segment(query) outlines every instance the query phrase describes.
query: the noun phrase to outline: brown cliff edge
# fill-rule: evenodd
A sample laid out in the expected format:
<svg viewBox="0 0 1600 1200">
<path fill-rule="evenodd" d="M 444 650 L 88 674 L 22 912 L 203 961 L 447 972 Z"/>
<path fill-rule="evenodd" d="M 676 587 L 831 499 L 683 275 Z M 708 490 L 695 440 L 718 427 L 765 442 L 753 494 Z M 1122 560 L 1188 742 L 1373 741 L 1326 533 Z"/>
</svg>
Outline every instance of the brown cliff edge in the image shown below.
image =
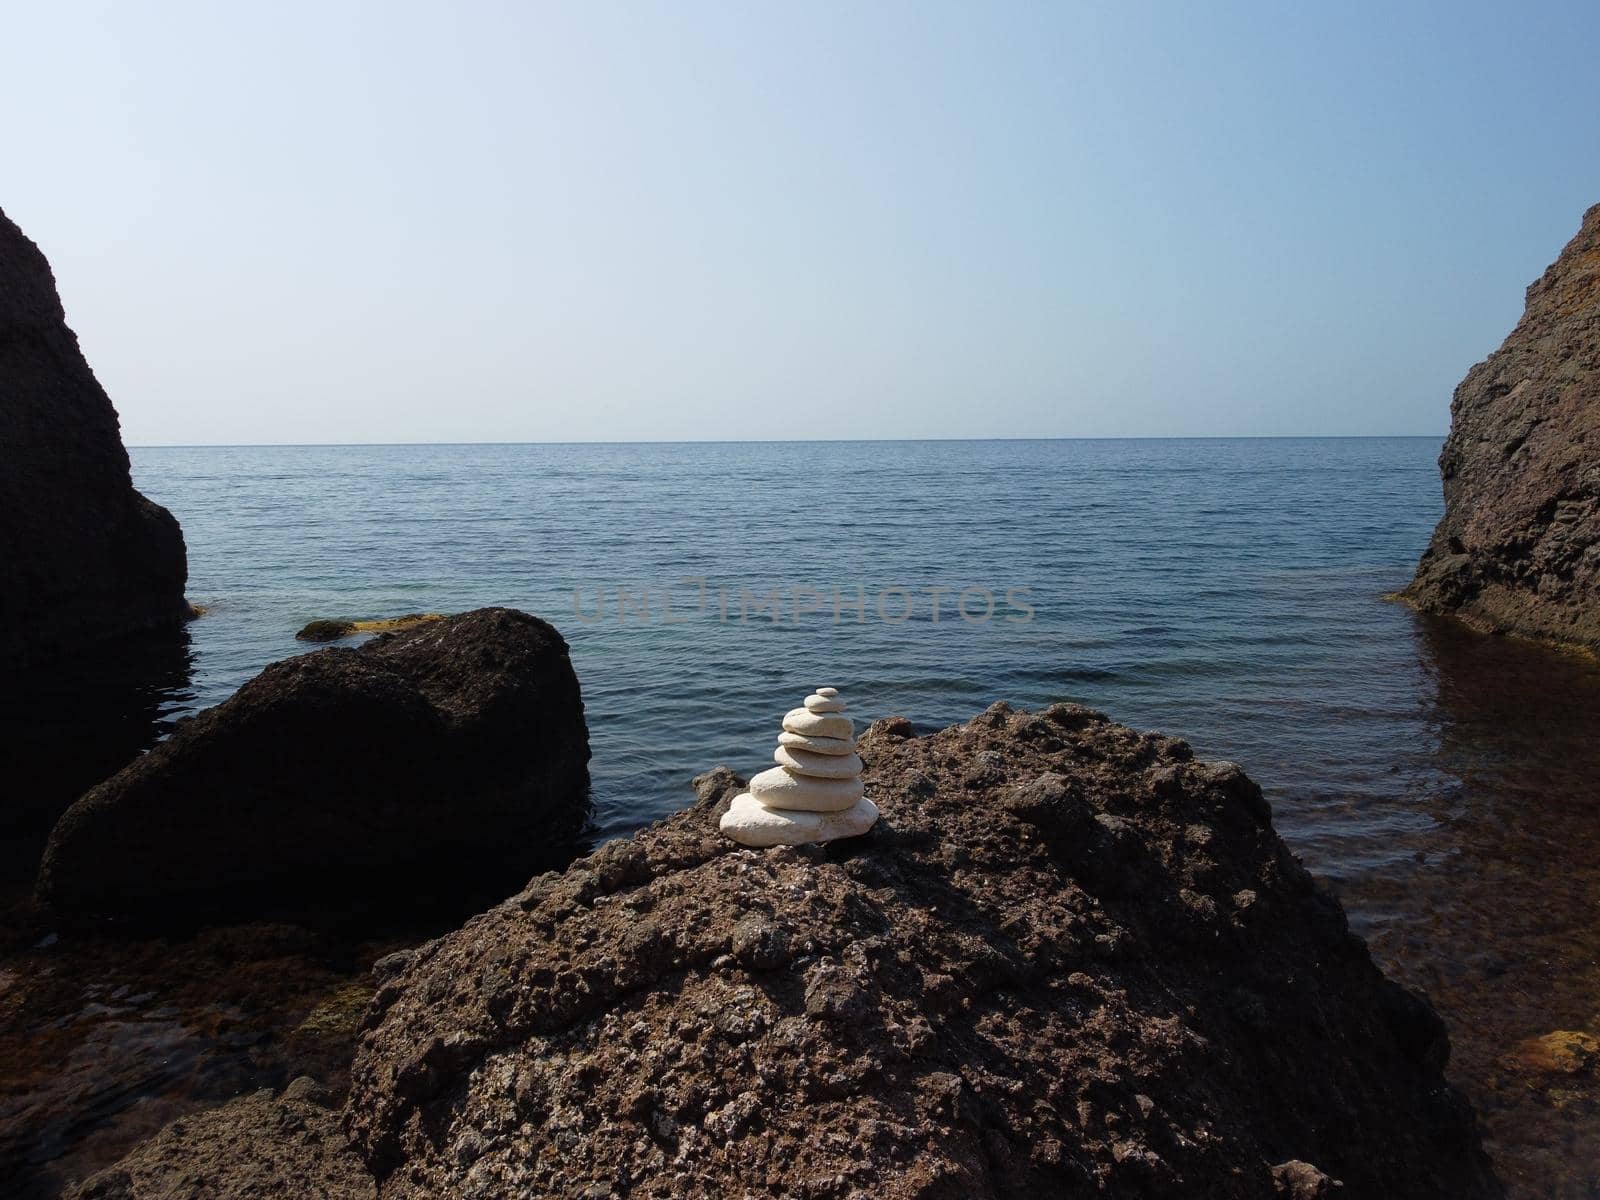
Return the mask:
<svg viewBox="0 0 1600 1200">
<path fill-rule="evenodd" d="M 1579 231 L 1541 278 L 1528 288 L 1524 315 L 1499 349 L 1469 372 L 1452 398 L 1452 428 L 1439 459 L 1447 508 L 1412 582 L 1399 597 L 1422 611 L 1457 616 L 1478 630 L 1524 636 L 1600 650 L 1600 204 L 1587 211 Z"/>
</svg>

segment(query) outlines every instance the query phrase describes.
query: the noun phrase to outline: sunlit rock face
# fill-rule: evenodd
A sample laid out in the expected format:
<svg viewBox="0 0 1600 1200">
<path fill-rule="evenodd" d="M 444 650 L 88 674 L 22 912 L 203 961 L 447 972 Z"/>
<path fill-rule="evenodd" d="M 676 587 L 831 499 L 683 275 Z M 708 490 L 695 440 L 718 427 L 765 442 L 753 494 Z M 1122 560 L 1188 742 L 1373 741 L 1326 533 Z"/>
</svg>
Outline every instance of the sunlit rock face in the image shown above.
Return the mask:
<svg viewBox="0 0 1600 1200">
<path fill-rule="evenodd" d="M 1422 610 L 1457 615 L 1476 628 L 1600 648 L 1600 207 L 1588 210 L 1578 233 L 1539 280 L 1528 287 L 1525 314 L 1499 349 L 1469 372 L 1455 392 L 1451 430 L 1440 460 L 1447 509 L 1404 597 Z"/>
</svg>

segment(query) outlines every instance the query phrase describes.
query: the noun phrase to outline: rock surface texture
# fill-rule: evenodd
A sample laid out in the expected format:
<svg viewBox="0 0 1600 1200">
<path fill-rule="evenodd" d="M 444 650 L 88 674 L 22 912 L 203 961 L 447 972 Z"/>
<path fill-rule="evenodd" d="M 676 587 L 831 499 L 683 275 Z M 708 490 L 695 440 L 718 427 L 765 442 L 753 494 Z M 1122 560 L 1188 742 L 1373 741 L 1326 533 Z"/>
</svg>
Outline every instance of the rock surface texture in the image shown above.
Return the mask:
<svg viewBox="0 0 1600 1200">
<path fill-rule="evenodd" d="M 183 597 L 187 571 L 185 544 L 176 519 L 134 490 L 116 412 L 83 356 L 65 315 L 48 262 L 36 245 L 0 211 L 0 560 L 5 578 L 0 590 L 0 671 L 36 665 L 128 635 L 177 630 L 191 613 Z"/>
<path fill-rule="evenodd" d="M 879 818 L 875 804 L 865 796 L 861 775 L 863 764 L 855 748 L 853 722 L 845 715 L 846 705 L 835 687 L 821 687 L 785 716 L 774 758 L 778 765 L 752 777 L 746 791 L 735 796 L 719 822 L 720 831 L 733 840 L 751 847 L 821 843 L 865 834 Z"/>
<path fill-rule="evenodd" d="M 824 845 L 747 850 L 719 835 L 718 822 L 741 781 L 725 769 L 700 777 L 695 807 L 548 875 L 452 934 L 384 962 L 356 1054 L 344 1125 L 386 1200 L 498 1196 L 866 1198 L 1292 1196 L 1468 1197 L 1499 1196 L 1466 1105 L 1441 1076 L 1449 1044 L 1431 1007 L 1382 977 L 1335 901 L 1317 887 L 1274 833 L 1261 791 L 1233 764 L 1196 762 L 1184 741 L 1131 731 L 1072 704 L 1024 714 L 998 704 L 969 723 L 918 739 L 904 720 L 878 721 L 859 742 L 884 820 L 864 837 Z"/>
<path fill-rule="evenodd" d="M 560 633 L 540 619 L 509 609 L 483 609 L 378 638 L 358 649 L 332 648 L 273 664 L 226 702 L 180 724 L 170 738 L 70 806 L 51 834 L 39 875 L 39 898 L 59 910 L 122 913 L 182 911 L 197 898 L 241 911 L 303 891 L 313 895 L 413 893 L 502 857 L 521 862 L 522 877 L 537 867 L 548 844 L 577 836 L 587 818 L 588 737 L 579 687 Z"/>
<path fill-rule="evenodd" d="M 267 1200 L 375 1200 L 376 1190 L 369 1173 L 340 1132 L 337 1113 L 329 1108 L 327 1098 L 311 1079 L 305 1078 L 293 1082 L 280 1097 L 263 1090 L 212 1110 L 178 1120 L 142 1144 L 112 1168 L 97 1173 L 65 1192 L 65 1200 Z"/>
<path fill-rule="evenodd" d="M 1600 207 L 1588 210 L 1578 233 L 1539 280 L 1528 287 L 1525 314 L 1498 351 L 1472 369 L 1455 392 L 1451 430 L 1440 459 L 1447 508 L 1404 598 L 1425 611 L 1457 615 L 1479 629 L 1600 648 Z"/>
</svg>

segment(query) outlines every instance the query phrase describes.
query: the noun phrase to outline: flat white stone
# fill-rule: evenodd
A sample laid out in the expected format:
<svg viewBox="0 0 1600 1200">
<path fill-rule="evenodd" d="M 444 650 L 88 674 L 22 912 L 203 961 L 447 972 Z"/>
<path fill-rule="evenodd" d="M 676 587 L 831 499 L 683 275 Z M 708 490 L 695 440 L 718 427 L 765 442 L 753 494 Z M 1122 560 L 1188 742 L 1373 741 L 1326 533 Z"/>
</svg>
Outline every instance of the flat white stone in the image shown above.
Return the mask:
<svg viewBox="0 0 1600 1200">
<path fill-rule="evenodd" d="M 825 755 L 843 756 L 852 753 L 855 747 L 852 738 L 813 737 L 784 731 L 779 734 L 778 741 L 780 745 L 793 749 L 797 748 Z"/>
<path fill-rule="evenodd" d="M 833 687 L 819 687 L 815 689 L 817 695 L 827 698 L 833 698 L 839 695 L 838 689 Z"/>
<path fill-rule="evenodd" d="M 822 755 L 800 749 L 792 749 L 781 745 L 774 751 L 774 760 L 781 766 L 805 776 L 827 779 L 845 779 L 857 777 L 863 769 L 862 759 L 853 752 L 846 756 Z"/>
<path fill-rule="evenodd" d="M 846 810 L 828 814 L 774 811 L 765 807 L 747 792 L 734 797 L 719 826 L 723 833 L 744 846 L 759 847 L 823 842 L 865 834 L 880 816 L 876 805 L 864 796 Z"/>
<path fill-rule="evenodd" d="M 879 818 L 879 810 L 873 801 L 864 797 L 851 808 L 841 813 L 828 814 L 823 819 L 819 840 L 826 841 L 866 834 Z"/>
<path fill-rule="evenodd" d="M 780 766 L 768 769 L 753 776 L 749 783 L 749 794 L 767 808 L 818 813 L 842 811 L 851 807 L 864 793 L 864 785 L 860 777 L 830 779 L 798 775 Z"/>
<path fill-rule="evenodd" d="M 748 793 L 741 793 L 735 797 L 719 823 L 720 831 L 740 844 L 757 847 L 803 844 L 819 840 L 824 819 L 821 814 L 809 812 L 783 812 L 767 808 Z"/>
<path fill-rule="evenodd" d="M 813 713 L 802 707 L 788 711 L 782 722 L 782 728 L 789 732 L 814 737 L 853 738 L 853 723 L 851 719 L 838 713 Z"/>
<path fill-rule="evenodd" d="M 845 711 L 847 706 L 841 698 L 823 696 L 819 693 L 814 693 L 805 697 L 803 704 L 806 709 L 813 713 L 836 713 Z"/>
</svg>

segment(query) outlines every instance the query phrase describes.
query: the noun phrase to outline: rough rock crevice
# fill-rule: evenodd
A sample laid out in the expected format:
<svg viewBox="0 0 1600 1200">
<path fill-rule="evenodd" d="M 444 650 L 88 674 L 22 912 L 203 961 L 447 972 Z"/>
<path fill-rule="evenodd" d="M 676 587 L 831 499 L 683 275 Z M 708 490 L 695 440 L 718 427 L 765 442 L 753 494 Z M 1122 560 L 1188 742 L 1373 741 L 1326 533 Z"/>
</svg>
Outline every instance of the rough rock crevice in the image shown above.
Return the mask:
<svg viewBox="0 0 1600 1200">
<path fill-rule="evenodd" d="M 1424 611 L 1453 615 L 1480 629 L 1600 649 L 1600 207 L 1588 210 L 1578 233 L 1539 280 L 1528 288 L 1524 315 L 1499 349 L 1469 372 L 1453 397 L 1451 431 L 1440 456 L 1446 511 L 1403 598 Z"/>
</svg>

